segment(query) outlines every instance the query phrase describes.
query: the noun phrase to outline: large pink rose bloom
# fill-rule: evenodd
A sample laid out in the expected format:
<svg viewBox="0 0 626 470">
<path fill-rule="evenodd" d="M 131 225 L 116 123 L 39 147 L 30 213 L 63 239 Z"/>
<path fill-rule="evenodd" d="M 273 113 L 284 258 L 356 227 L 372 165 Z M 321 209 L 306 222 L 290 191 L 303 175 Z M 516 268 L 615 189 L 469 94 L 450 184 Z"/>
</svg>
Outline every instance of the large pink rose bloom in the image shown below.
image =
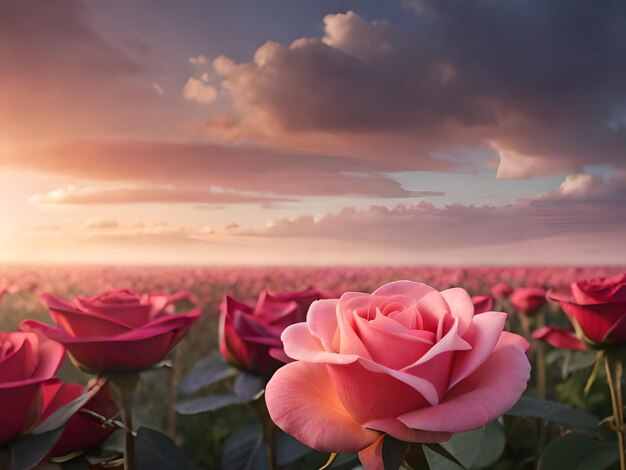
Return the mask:
<svg viewBox="0 0 626 470">
<path fill-rule="evenodd" d="M 91 298 L 78 297 L 72 302 L 45 293 L 42 298 L 48 305 L 50 315 L 57 327 L 33 320 L 24 320 L 19 327 L 24 331 L 35 330 L 40 331 L 49 338 L 64 345 L 72 357 L 79 363 L 81 367 L 93 372 L 110 372 L 136 370 L 147 368 L 163 360 L 172 348 L 179 342 L 201 314 L 201 309 L 197 308 L 186 314 L 171 314 L 171 307 L 173 302 L 190 295 L 182 292 L 171 297 L 161 293 L 154 293 L 141 296 L 126 290 L 105 293 Z"/>
<path fill-rule="evenodd" d="M 530 376 L 530 365 L 525 353 L 529 345 L 522 337 L 503 331 L 506 314 L 501 312 L 487 312 L 475 315 L 471 297 L 461 288 L 438 291 L 428 285 L 407 281 L 398 281 L 382 286 L 372 294 L 346 293 L 339 299 L 316 301 L 309 308 L 306 322 L 287 327 L 282 336 L 286 354 L 297 361 L 287 364 L 275 373 L 266 388 L 266 401 L 271 417 L 279 427 L 312 448 L 328 452 L 357 452 L 366 469 L 382 469 L 382 443 L 385 433 L 404 441 L 427 443 L 447 441 L 453 433 L 476 429 L 506 412 L 520 397 Z"/>
<path fill-rule="evenodd" d="M 53 376 L 64 358 L 64 348 L 58 344 L 34 333 L 20 332 L 0 332 L 0 449 L 18 436 L 26 432 L 40 421 L 43 410 L 44 388 L 47 382 L 54 381 Z"/>
<path fill-rule="evenodd" d="M 556 347 L 567 349 L 586 349 L 585 342 L 595 343 L 597 347 L 620 345 L 626 343 L 626 273 L 610 277 L 586 279 L 578 281 L 571 284 L 569 292 L 549 291 L 548 299 L 558 302 L 577 331 L 578 337 L 565 329 L 545 327 L 532 334 L 535 338 L 541 339 Z"/>
</svg>

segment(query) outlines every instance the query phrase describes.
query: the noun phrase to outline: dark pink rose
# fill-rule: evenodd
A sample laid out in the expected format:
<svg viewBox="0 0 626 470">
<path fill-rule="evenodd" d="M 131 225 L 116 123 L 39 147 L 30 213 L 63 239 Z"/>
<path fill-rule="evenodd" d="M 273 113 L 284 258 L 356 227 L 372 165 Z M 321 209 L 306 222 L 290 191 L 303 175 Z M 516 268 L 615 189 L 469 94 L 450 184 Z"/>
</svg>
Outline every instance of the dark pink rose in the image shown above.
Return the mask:
<svg viewBox="0 0 626 470">
<path fill-rule="evenodd" d="M 28 332 L 0 332 L 0 447 L 4 446 L 18 436 L 25 433 L 40 421 L 43 410 L 43 390 L 46 382 L 50 381 L 63 360 L 64 356 L 64 348 L 59 344 L 49 340 L 43 336 Z"/>
<path fill-rule="evenodd" d="M 291 360 L 284 354 L 282 341 L 280 337 L 284 329 L 288 326 L 305 320 L 307 311 L 312 302 L 321 298 L 321 294 L 314 290 L 285 293 L 274 293 L 264 290 L 259 296 L 255 306 L 249 305 L 227 296 L 220 306 L 219 348 L 222 356 L 231 364 L 238 368 L 262 375 L 270 375 L 285 363 Z"/>
<path fill-rule="evenodd" d="M 49 308 L 50 315 L 56 327 L 32 320 L 23 321 L 19 328 L 23 330 L 38 330 L 51 339 L 65 345 L 70 355 L 81 367 L 93 372 L 109 372 L 139 370 L 155 365 L 164 359 L 169 352 L 184 336 L 201 314 L 201 309 L 197 308 L 185 314 L 171 314 L 171 306 L 174 301 L 189 297 L 189 293 L 181 293 L 170 296 L 160 293 L 152 293 L 141 296 L 126 290 L 103 293 L 92 298 L 78 297 L 72 302 L 45 293 L 42 298 Z"/>
<path fill-rule="evenodd" d="M 510 285 L 503 282 L 501 282 L 494 285 L 490 290 L 491 294 L 494 298 L 499 300 L 503 299 L 507 297 L 511 294 L 513 290 Z"/>
<path fill-rule="evenodd" d="M 546 302 L 546 291 L 540 287 L 518 287 L 513 290 L 509 297 L 509 300 L 513 306 L 518 312 L 528 316 L 532 316 L 536 315 Z"/>
<path fill-rule="evenodd" d="M 490 296 L 473 296 L 472 301 L 474 305 L 475 313 L 476 314 L 492 311 L 494 302 L 493 298 Z"/>
<path fill-rule="evenodd" d="M 506 315 L 503 311 L 475 314 L 472 300 L 465 290 L 456 288 L 440 291 L 426 285 L 408 281 L 398 281 L 383 286 L 371 294 L 349 292 L 336 299 L 315 301 L 309 309 L 306 322 L 289 326 L 282 335 L 286 355 L 296 360 L 275 371 L 266 388 L 266 403 L 272 419 L 280 428 L 312 448 L 326 452 L 356 452 L 367 469 L 382 468 L 381 453 L 384 434 L 403 441 L 426 443 L 445 441 L 454 433 L 478 428 L 509 410 L 524 391 L 531 372 L 526 353 L 529 344 L 520 336 L 503 331 Z"/>
<path fill-rule="evenodd" d="M 84 451 L 102 442 L 110 436 L 117 428 L 113 426 L 104 425 L 100 420 L 88 414 L 83 410 L 88 410 L 108 419 L 117 419 L 119 412 L 112 398 L 111 391 L 109 385 L 104 385 L 94 396 L 73 415 L 65 425 L 62 435 L 49 455 L 49 458 L 61 457 Z M 62 406 L 69 403 L 88 391 L 90 387 L 72 383 L 63 383 L 57 381 L 44 385 L 44 398 L 45 406 L 42 421 Z"/>
<path fill-rule="evenodd" d="M 626 273 L 612 277 L 588 279 L 572 283 L 569 292 L 561 292 L 551 291 L 547 294 L 549 299 L 558 302 L 579 335 L 578 339 L 589 341 L 598 345 L 608 346 L 626 343 Z"/>
</svg>

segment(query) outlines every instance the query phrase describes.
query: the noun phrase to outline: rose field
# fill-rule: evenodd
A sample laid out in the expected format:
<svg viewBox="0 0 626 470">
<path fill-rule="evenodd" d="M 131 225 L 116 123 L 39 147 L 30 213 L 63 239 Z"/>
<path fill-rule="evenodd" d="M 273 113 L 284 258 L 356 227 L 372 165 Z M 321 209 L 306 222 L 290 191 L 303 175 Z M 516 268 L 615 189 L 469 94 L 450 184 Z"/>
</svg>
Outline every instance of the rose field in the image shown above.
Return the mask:
<svg viewBox="0 0 626 470">
<path fill-rule="evenodd" d="M 318 468 L 415 469 L 592 469 L 619 468 L 623 452 L 622 372 L 620 344 L 626 340 L 625 313 L 626 278 L 618 268 L 160 268 L 19 267 L 0 270 L 0 387 L 2 468 L 114 468 L 301 469 Z M 41 390 L 29 393 L 32 383 Z"/>
</svg>

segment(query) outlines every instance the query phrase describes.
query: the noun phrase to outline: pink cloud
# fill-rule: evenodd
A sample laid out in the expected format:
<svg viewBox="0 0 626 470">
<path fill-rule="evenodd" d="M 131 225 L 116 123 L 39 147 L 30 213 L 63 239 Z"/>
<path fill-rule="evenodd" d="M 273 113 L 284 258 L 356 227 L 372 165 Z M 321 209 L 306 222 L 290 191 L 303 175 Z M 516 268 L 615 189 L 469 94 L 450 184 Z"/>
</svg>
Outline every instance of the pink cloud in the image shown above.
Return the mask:
<svg viewBox="0 0 626 470">
<path fill-rule="evenodd" d="M 125 204 L 148 203 L 191 203 L 214 204 L 267 204 L 279 202 L 294 202 L 294 199 L 254 195 L 241 194 L 233 191 L 215 190 L 185 187 L 163 186 L 137 187 L 130 188 L 118 187 L 78 187 L 70 185 L 64 188 L 60 188 L 44 194 L 37 194 L 30 197 L 29 201 L 38 205 L 74 205 L 97 204 Z"/>
<path fill-rule="evenodd" d="M 384 174 L 390 171 L 399 171 L 406 168 L 400 164 L 318 155 L 314 153 L 281 151 L 252 146 L 191 143 L 122 141 L 112 142 L 89 142 L 85 141 L 26 147 L 12 153 L 0 154 L 0 164 L 46 173 L 50 173 L 90 180 L 198 187 L 214 186 L 231 190 L 299 196 L 328 195 L 349 195 L 393 198 L 437 196 L 442 192 L 406 191 L 399 183 Z M 108 192 L 106 197 L 124 199 L 179 199 L 218 198 L 190 189 L 182 189 L 179 195 L 164 190 L 159 193 L 136 191 Z M 82 199 L 99 199 L 93 192 L 82 191 Z M 78 194 L 63 194 L 63 199 L 77 199 Z"/>
<path fill-rule="evenodd" d="M 481 247 L 554 238 L 564 239 L 584 237 L 595 234 L 613 234 L 618 235 L 626 230 L 626 180 L 619 178 L 607 182 L 588 175 L 577 175 L 567 179 L 557 191 L 532 198 L 524 199 L 505 206 L 470 206 L 454 204 L 439 208 L 425 201 L 414 205 L 399 205 L 394 207 L 374 206 L 364 210 L 349 208 L 317 219 L 310 216 L 272 221 L 266 229 L 247 232 L 251 235 L 285 238 L 292 237 L 329 239 L 350 241 L 356 232 L 360 241 L 385 246 L 403 247 L 408 250 L 418 246 L 426 248 Z M 612 246 L 617 255 L 623 252 L 622 247 Z"/>
</svg>

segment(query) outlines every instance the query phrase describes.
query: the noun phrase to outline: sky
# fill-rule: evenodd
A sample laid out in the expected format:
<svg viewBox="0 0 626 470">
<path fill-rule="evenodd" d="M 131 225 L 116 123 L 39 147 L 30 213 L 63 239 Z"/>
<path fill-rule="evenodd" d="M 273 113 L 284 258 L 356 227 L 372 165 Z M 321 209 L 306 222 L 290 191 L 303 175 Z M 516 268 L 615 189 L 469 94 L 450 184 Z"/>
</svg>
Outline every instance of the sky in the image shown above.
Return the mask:
<svg viewBox="0 0 626 470">
<path fill-rule="evenodd" d="M 279 265 L 383 265 L 624 264 L 626 260 L 626 7 L 624 1 L 560 0 L 375 0 L 177 0 L 0 0 L 0 263 Z"/>
</svg>

